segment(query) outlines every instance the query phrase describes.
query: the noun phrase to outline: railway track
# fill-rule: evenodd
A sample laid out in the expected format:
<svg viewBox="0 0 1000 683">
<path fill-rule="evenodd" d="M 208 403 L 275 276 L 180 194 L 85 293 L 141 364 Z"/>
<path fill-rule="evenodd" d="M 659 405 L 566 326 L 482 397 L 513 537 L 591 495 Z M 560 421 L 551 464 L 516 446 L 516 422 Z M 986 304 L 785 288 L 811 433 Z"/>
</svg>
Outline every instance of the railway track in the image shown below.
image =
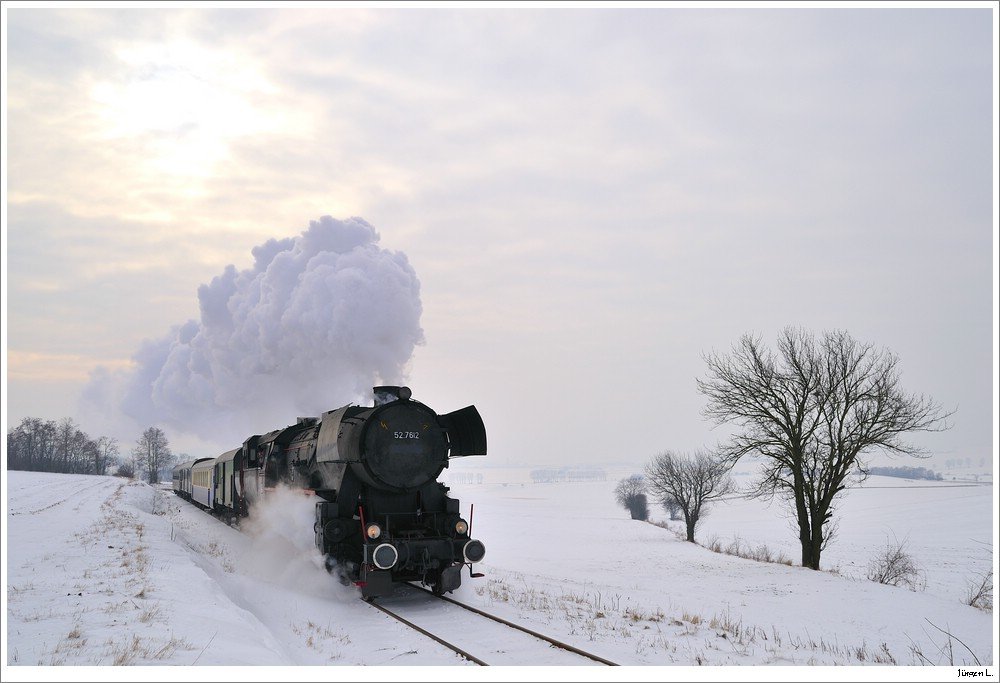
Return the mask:
<svg viewBox="0 0 1000 683">
<path fill-rule="evenodd" d="M 449 649 L 470 662 L 481 666 L 496 665 L 601 665 L 618 666 L 614 662 L 465 604 L 446 596 L 437 596 L 425 588 L 410 584 L 393 594 L 392 609 L 378 602 L 369 602 L 371 606 Z"/>
<path fill-rule="evenodd" d="M 425 588 L 412 583 L 400 585 L 391 598 L 393 607 L 405 610 L 406 617 L 378 602 L 365 602 L 395 620 L 431 639 L 474 664 L 485 666 L 494 665 L 598 665 L 619 666 L 616 663 L 446 596 L 440 596 Z M 234 524 L 210 510 L 206 510 L 212 517 L 241 531 L 238 524 Z M 471 644 L 465 647 L 455 644 L 472 640 Z"/>
</svg>

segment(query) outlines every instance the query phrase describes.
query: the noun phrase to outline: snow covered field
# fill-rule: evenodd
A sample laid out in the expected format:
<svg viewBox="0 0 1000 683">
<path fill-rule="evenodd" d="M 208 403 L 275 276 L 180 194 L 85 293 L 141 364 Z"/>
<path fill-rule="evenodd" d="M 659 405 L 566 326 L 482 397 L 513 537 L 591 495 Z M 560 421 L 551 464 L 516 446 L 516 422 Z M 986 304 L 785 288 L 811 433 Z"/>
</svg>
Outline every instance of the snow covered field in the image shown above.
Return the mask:
<svg viewBox="0 0 1000 683">
<path fill-rule="evenodd" d="M 987 670 L 995 681 L 996 615 L 963 604 L 967 583 L 993 566 L 993 487 L 871 478 L 864 488 L 850 491 L 841 506 L 839 536 L 824 555 L 825 572 L 742 559 L 683 542 L 672 530 L 628 519 L 612 498 L 615 477 L 603 482 L 536 484 L 493 475 L 480 484 L 451 484 L 466 516 L 474 502 L 473 534 L 486 543 L 485 579 L 466 579 L 455 597 L 629 667 L 618 670 L 578 667 L 538 670 L 547 678 L 595 680 L 682 679 L 839 680 L 856 677 L 901 680 L 952 680 L 963 670 Z M 69 666 L 149 665 L 140 675 L 172 680 L 188 674 L 169 667 L 226 665 L 190 674 L 202 678 L 275 680 L 275 667 L 298 666 L 285 678 L 337 679 L 338 675 L 320 665 L 410 667 L 407 677 L 423 680 L 453 675 L 466 661 L 377 612 L 327 575 L 312 545 L 312 499 L 296 492 L 280 492 L 238 532 L 162 489 L 113 477 L 6 472 L 6 584 L 4 679 L 66 679 Z M 779 507 L 737 499 L 715 506 L 698 531 L 699 541 L 762 543 L 796 561 L 795 537 Z M 926 576 L 924 591 L 879 585 L 863 579 L 866 563 L 892 535 L 903 540 Z M 135 679 L 128 669 L 80 669 L 73 677 Z M 512 670 L 469 671 L 469 677 L 509 680 Z M 392 669 L 365 669 L 365 678 L 399 677 Z M 493 639 L 486 648 L 504 649 L 506 643 Z"/>
</svg>

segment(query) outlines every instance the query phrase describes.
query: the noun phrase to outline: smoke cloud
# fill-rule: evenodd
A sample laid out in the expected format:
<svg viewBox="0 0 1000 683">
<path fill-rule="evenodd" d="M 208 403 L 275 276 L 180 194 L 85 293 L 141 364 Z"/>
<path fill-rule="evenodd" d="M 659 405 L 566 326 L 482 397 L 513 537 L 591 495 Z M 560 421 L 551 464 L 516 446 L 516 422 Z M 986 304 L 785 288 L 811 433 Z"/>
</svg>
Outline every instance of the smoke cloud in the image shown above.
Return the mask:
<svg viewBox="0 0 1000 683">
<path fill-rule="evenodd" d="M 363 219 L 338 220 L 325 215 L 296 237 L 269 241 L 252 249 L 253 267 L 239 272 L 232 264 L 210 282 L 199 287 L 200 318 L 175 327 L 164 338 L 145 342 L 133 357 L 135 369 L 109 388 L 110 374 L 98 368 L 84 394 L 84 401 L 119 401 L 121 411 L 142 424 L 156 423 L 212 440 L 238 440 L 285 425 L 297 415 L 314 415 L 369 396 L 373 385 L 402 383 L 414 346 L 423 342 L 419 280 L 404 254 L 379 248 L 379 234 Z"/>
</svg>

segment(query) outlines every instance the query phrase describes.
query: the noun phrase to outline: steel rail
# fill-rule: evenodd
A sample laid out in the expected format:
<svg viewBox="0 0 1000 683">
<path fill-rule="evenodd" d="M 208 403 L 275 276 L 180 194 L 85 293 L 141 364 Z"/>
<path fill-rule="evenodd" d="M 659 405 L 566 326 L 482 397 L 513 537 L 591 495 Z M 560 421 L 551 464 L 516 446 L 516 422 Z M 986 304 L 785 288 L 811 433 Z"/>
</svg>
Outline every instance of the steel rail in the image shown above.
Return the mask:
<svg viewBox="0 0 1000 683">
<path fill-rule="evenodd" d="M 416 625 L 381 605 L 374 602 L 365 601 L 371 606 L 381 611 L 390 617 L 402 623 L 412 629 L 433 640 L 466 659 L 481 666 L 488 666 L 488 664 L 482 660 L 434 634 Z"/>
<path fill-rule="evenodd" d="M 556 647 L 610 666 L 619 666 L 617 663 L 562 642 L 545 635 L 463 603 L 443 595 L 438 595 L 424 587 L 409 583 L 411 587 L 479 615 L 547 642 Z"/>
</svg>

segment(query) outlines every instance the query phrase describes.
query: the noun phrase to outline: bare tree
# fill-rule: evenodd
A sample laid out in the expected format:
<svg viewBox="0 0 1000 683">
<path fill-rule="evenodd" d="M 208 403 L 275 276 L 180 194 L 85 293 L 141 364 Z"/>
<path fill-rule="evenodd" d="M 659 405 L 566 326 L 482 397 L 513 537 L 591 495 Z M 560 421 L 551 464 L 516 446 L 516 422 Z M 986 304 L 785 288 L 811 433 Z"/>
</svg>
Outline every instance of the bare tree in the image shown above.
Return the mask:
<svg viewBox="0 0 1000 683">
<path fill-rule="evenodd" d="M 95 470 L 95 474 L 104 475 L 107 471 L 109 466 L 116 461 L 119 455 L 119 447 L 117 439 L 112 437 L 100 436 L 96 443 L 96 451 L 94 464 Z"/>
<path fill-rule="evenodd" d="M 648 519 L 648 510 L 645 492 L 645 482 L 643 476 L 638 473 L 619 481 L 614 491 L 617 502 L 629 511 L 632 519 L 644 520 Z"/>
<path fill-rule="evenodd" d="M 7 463 L 8 469 L 15 469 L 45 471 L 50 467 L 50 445 L 55 441 L 56 423 L 51 421 L 46 422 L 38 418 L 28 417 L 23 419 L 17 427 L 9 431 L 7 435 Z"/>
<path fill-rule="evenodd" d="M 60 420 L 56 429 L 56 458 L 52 464 L 53 471 L 68 473 L 90 473 L 93 460 L 92 455 L 94 443 L 76 424 L 72 419 L 67 417 Z"/>
<path fill-rule="evenodd" d="M 167 440 L 163 431 L 156 427 L 150 427 L 145 430 L 133 449 L 133 457 L 146 476 L 149 483 L 154 484 L 159 482 L 159 470 L 172 461 L 173 457 Z"/>
<path fill-rule="evenodd" d="M 688 455 L 666 451 L 657 455 L 647 464 L 646 473 L 649 490 L 666 503 L 671 502 L 678 507 L 683 516 L 686 527 L 687 541 L 694 543 L 696 525 L 707 512 L 707 504 L 732 492 L 734 487 L 729 475 L 730 463 L 720 456 L 701 451 Z"/>
<path fill-rule="evenodd" d="M 70 464 L 70 458 L 74 448 L 74 436 L 78 431 L 76 424 L 71 418 L 67 417 L 59 421 L 57 429 L 58 448 L 59 460 L 58 471 L 68 473 L 72 472 Z"/>
<path fill-rule="evenodd" d="M 766 464 L 755 493 L 766 496 L 783 494 L 794 507 L 804 566 L 818 570 L 834 510 L 833 502 L 851 473 L 867 476 L 867 456 L 875 451 L 920 456 L 922 451 L 902 439 L 910 432 L 947 430 L 946 418 L 950 415 L 928 398 L 904 393 L 900 387 L 898 358 L 887 350 L 859 343 L 844 331 L 826 332 L 819 341 L 805 331 L 787 327 L 779 337 L 777 355 L 765 348 L 757 337 L 743 336 L 730 355 L 707 354 L 708 378 L 698 381 L 698 389 L 709 399 L 704 413 L 719 424 L 734 423 L 739 427 L 723 452 L 732 464 L 748 453 L 763 456 Z"/>
<path fill-rule="evenodd" d="M 681 509 L 679 503 L 671 497 L 665 496 L 660 501 L 664 509 L 669 515 L 670 520 L 676 521 L 681 519 Z"/>
</svg>

